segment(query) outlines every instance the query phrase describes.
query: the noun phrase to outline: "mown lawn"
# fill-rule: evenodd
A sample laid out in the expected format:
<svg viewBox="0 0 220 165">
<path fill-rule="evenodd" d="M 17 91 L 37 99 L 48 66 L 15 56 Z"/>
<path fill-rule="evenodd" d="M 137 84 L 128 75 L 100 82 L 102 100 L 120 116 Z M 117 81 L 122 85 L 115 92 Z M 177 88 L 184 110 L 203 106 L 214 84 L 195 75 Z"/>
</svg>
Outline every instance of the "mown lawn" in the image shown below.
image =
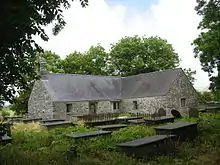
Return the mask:
<svg viewBox="0 0 220 165">
<path fill-rule="evenodd" d="M 220 114 L 205 114 L 200 114 L 199 119 L 193 118 L 186 118 L 180 119 L 186 121 L 198 121 L 199 135 L 195 141 L 182 143 L 178 148 L 179 152 L 172 156 L 163 156 L 157 157 L 148 162 L 143 162 L 131 159 L 118 152 L 115 146 L 116 143 L 143 137 L 151 136 L 155 134 L 154 129 L 151 127 L 140 125 L 132 126 L 113 132 L 112 136 L 94 138 L 87 140 L 82 140 L 75 142 L 72 140 L 65 137 L 64 135 L 68 133 L 84 132 L 92 130 L 91 128 L 87 128 L 81 125 L 64 129 L 56 129 L 49 131 L 43 130 L 38 124 L 15 124 L 13 130 L 13 143 L 0 147 L 0 155 L 1 165 L 145 165 L 189 165 L 220 165 Z M 73 156 L 68 157 L 68 153 L 65 152 L 72 144 L 76 145 L 79 155 L 78 159 Z"/>
</svg>

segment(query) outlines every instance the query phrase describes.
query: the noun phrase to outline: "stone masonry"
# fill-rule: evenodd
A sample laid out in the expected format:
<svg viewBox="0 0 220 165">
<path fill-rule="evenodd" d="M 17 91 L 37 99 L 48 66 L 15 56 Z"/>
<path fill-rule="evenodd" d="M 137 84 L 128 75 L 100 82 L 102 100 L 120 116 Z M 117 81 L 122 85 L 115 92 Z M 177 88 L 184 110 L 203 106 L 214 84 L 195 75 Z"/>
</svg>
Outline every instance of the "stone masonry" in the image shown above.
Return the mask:
<svg viewBox="0 0 220 165">
<path fill-rule="evenodd" d="M 28 117 L 35 117 L 33 118 L 41 117 L 45 119 L 53 118 L 53 104 L 52 100 L 45 87 L 45 80 L 40 80 L 35 83 L 30 96 L 28 103 Z"/>
</svg>

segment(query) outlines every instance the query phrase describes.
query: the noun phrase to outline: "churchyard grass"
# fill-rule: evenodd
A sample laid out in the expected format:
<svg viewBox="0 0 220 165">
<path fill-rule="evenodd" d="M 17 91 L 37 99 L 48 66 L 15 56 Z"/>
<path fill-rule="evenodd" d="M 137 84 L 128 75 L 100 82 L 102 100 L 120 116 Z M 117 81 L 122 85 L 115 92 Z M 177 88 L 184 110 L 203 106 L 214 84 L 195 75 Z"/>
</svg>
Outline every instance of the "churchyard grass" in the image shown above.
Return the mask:
<svg viewBox="0 0 220 165">
<path fill-rule="evenodd" d="M 0 146 L 0 165 L 36 165 L 40 164 L 45 165 L 111 165 L 164 165 L 203 165 L 207 164 L 214 165 L 220 164 L 220 113 L 214 114 L 202 113 L 199 118 L 187 118 L 187 117 L 177 120 L 188 121 L 198 121 L 199 123 L 198 127 L 199 133 L 198 138 L 191 142 L 184 142 L 178 147 L 178 151 L 175 155 L 169 156 L 164 156 L 156 157 L 147 162 L 138 161 L 128 157 L 118 152 L 118 151 L 114 144 L 143 137 L 147 137 L 155 134 L 154 128 L 143 125 L 133 125 L 113 132 L 110 136 L 93 138 L 86 140 L 79 140 L 75 141 L 72 139 L 65 137 L 66 134 L 73 133 L 79 133 L 83 132 L 94 131 L 95 129 L 84 126 L 82 123 L 76 127 L 62 128 L 53 129 L 49 131 L 46 130 L 37 123 L 21 124 L 22 123 L 14 124 L 12 131 L 13 143 L 5 146 Z M 75 145 L 79 155 L 77 159 L 72 155 L 69 160 L 67 152 L 71 145 Z"/>
</svg>

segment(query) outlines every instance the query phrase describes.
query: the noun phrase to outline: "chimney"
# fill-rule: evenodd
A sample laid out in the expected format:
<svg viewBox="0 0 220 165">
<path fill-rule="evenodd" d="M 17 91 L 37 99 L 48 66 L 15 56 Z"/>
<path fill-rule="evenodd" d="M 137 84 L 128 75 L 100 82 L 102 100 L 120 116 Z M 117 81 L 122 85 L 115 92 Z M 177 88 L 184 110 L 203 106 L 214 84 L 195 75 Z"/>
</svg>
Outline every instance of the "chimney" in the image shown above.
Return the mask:
<svg viewBox="0 0 220 165">
<path fill-rule="evenodd" d="M 39 73 L 42 79 L 47 73 L 47 68 L 46 70 L 47 65 L 46 67 L 47 64 L 45 58 L 41 57 L 39 59 L 40 68 L 39 69 Z"/>
</svg>

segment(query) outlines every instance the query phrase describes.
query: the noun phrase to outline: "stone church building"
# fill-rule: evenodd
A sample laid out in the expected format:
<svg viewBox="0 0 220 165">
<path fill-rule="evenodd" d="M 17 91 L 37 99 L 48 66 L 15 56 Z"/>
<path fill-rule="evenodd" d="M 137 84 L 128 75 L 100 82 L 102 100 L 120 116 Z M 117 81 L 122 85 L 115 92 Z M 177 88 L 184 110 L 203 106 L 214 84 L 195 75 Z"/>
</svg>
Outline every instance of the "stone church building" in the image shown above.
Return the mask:
<svg viewBox="0 0 220 165">
<path fill-rule="evenodd" d="M 135 113 L 139 112 L 152 114 L 158 111 L 159 108 L 164 108 L 169 115 L 172 108 L 183 114 L 188 112 L 189 108 L 197 106 L 198 96 L 196 91 L 185 74 L 183 70 L 178 68 L 179 69 L 174 69 L 159 71 L 148 73 L 125 77 L 107 76 L 84 75 L 70 74 L 52 74 L 46 73 L 45 68 L 42 73 L 41 79 L 35 82 L 28 103 L 28 117 L 41 117 L 45 119 L 53 118 L 60 119 L 71 119 L 71 116 L 78 114 L 96 114 L 103 113 L 126 112 L 131 112 Z"/>
</svg>

